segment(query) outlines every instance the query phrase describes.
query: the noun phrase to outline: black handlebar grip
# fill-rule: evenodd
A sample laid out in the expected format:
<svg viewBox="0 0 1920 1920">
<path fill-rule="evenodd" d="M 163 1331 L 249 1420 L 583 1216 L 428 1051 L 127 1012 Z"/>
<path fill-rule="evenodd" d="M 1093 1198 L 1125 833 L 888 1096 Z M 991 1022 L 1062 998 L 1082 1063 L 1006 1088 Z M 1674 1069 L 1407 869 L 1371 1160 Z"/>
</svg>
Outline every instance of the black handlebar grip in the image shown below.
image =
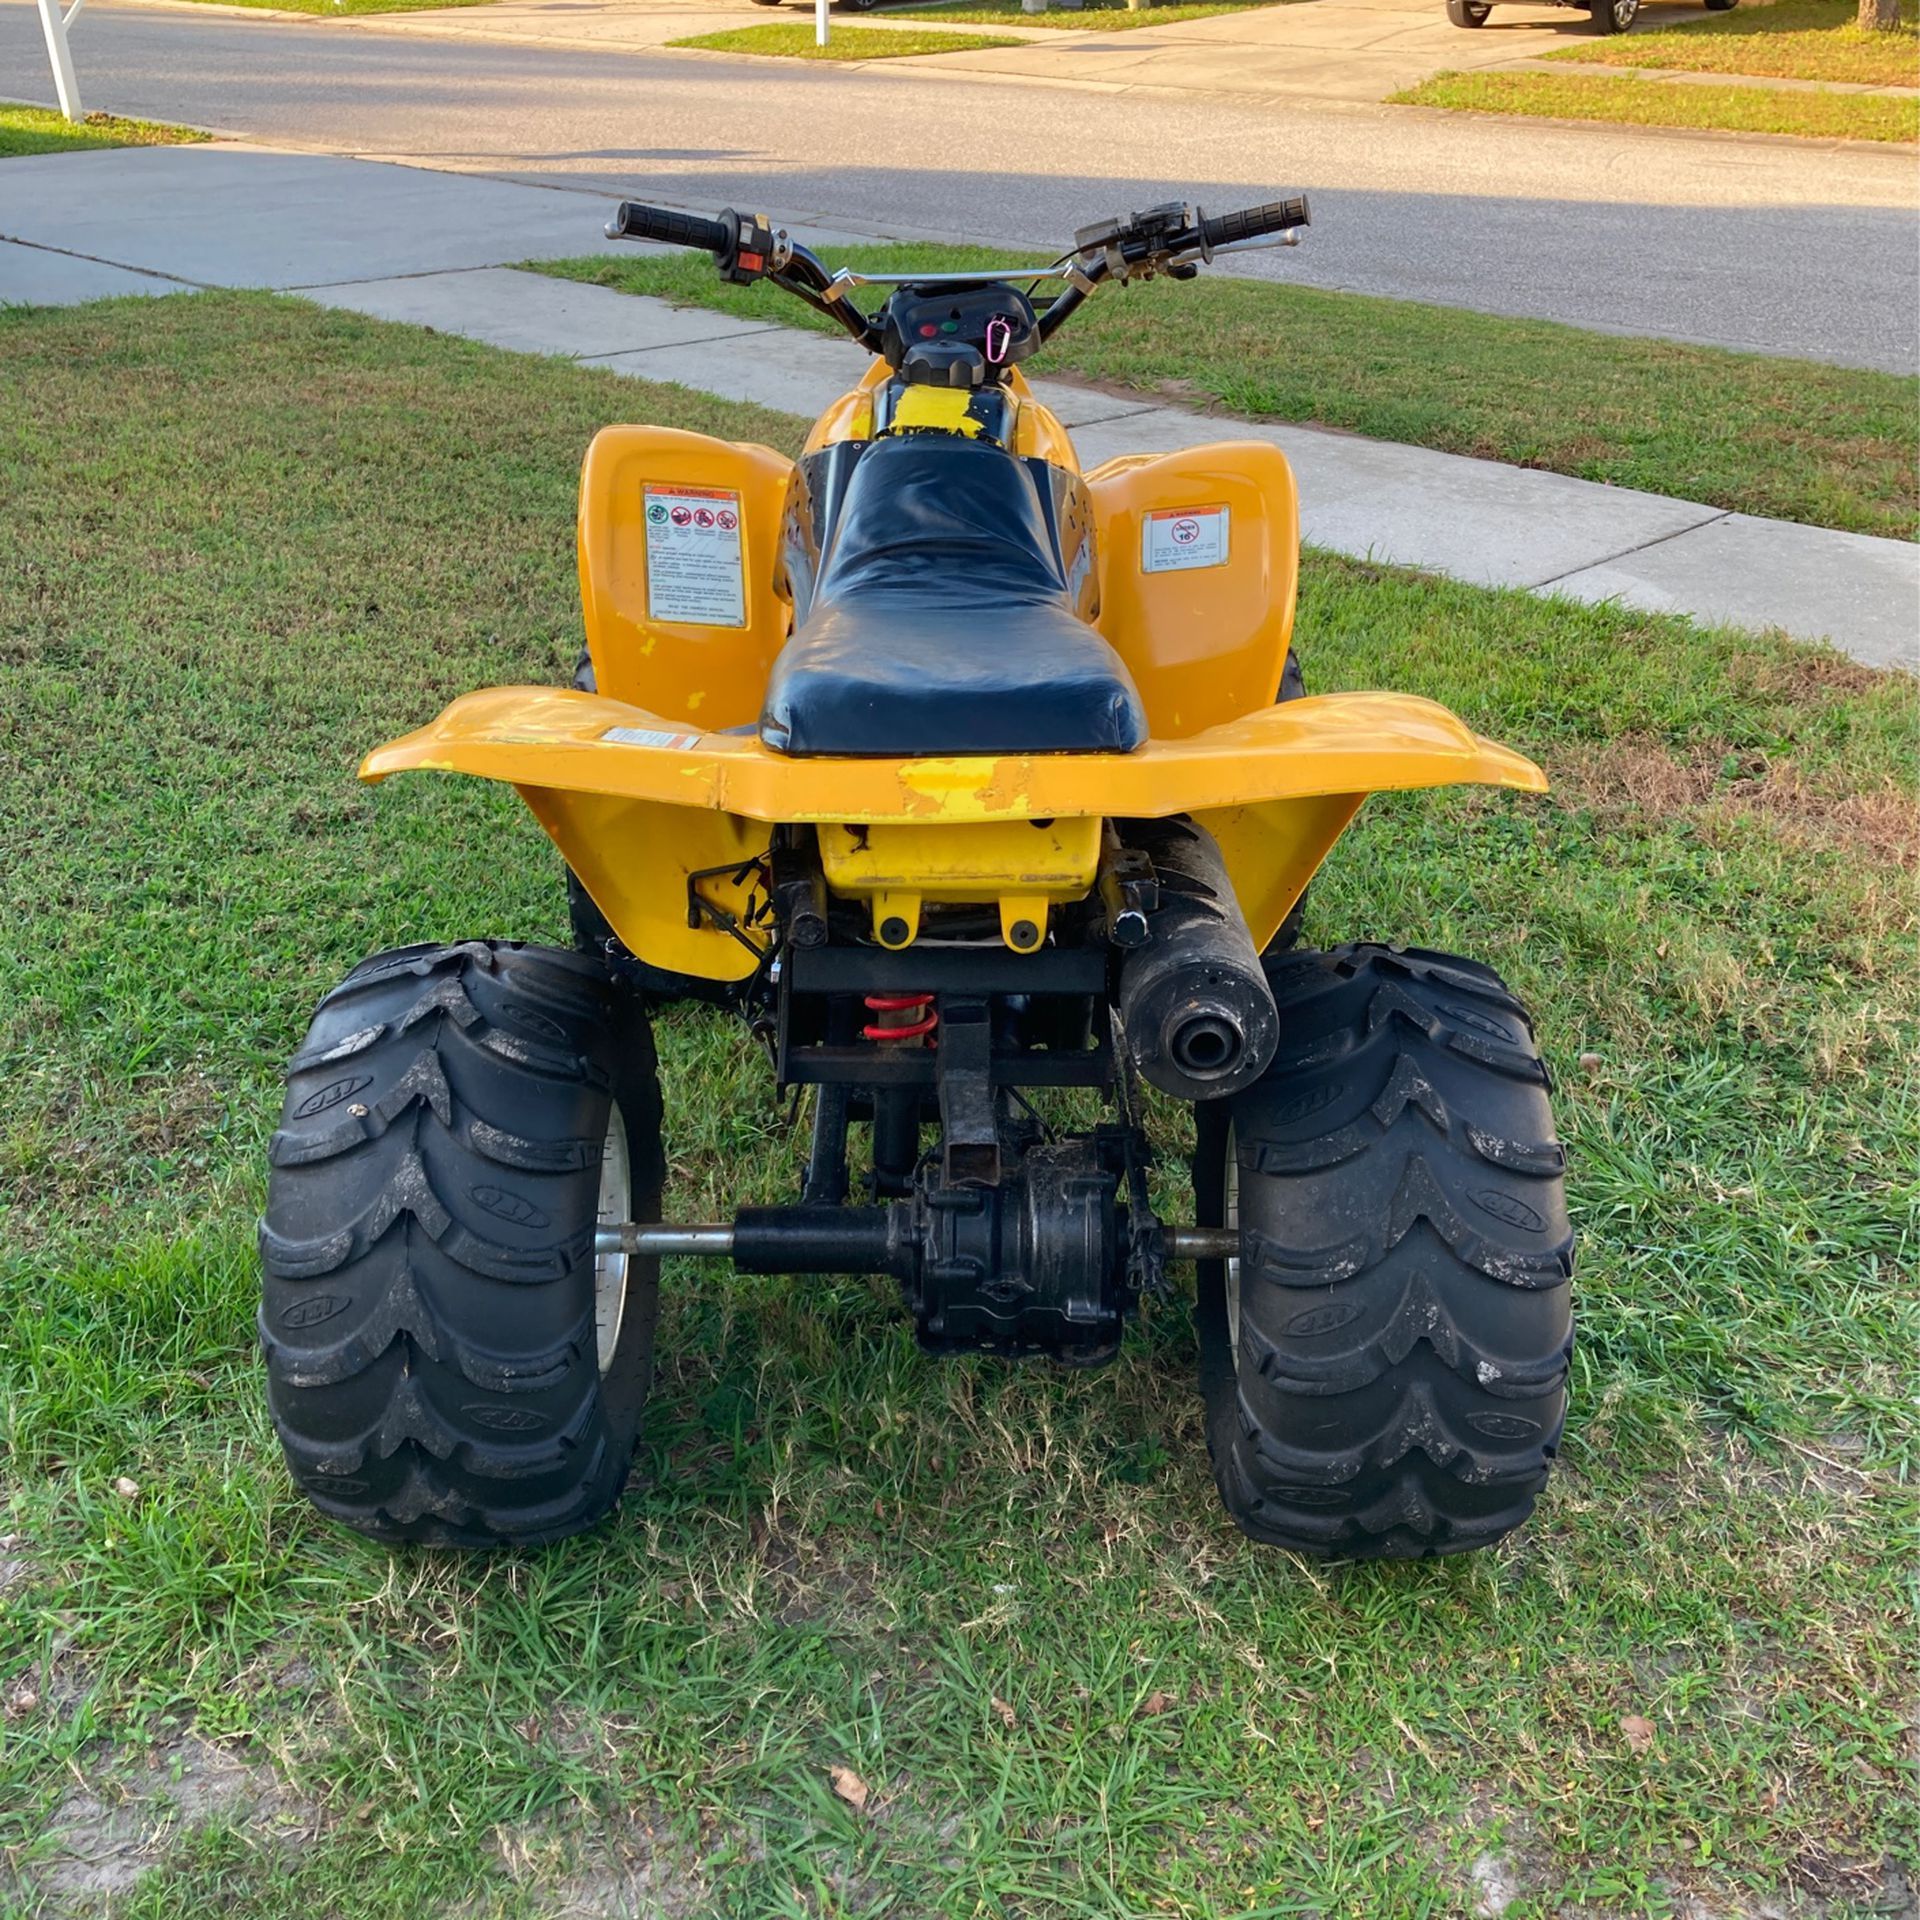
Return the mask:
<svg viewBox="0 0 1920 1920">
<path fill-rule="evenodd" d="M 1310 224 L 1307 199 L 1303 196 L 1296 196 L 1215 217 L 1204 218 L 1201 224 L 1202 239 L 1209 248 L 1217 248 Z"/>
<path fill-rule="evenodd" d="M 604 230 L 608 238 L 641 239 L 703 250 L 718 256 L 728 253 L 733 243 L 734 231 L 728 223 L 681 212 L 624 201 Z"/>
</svg>

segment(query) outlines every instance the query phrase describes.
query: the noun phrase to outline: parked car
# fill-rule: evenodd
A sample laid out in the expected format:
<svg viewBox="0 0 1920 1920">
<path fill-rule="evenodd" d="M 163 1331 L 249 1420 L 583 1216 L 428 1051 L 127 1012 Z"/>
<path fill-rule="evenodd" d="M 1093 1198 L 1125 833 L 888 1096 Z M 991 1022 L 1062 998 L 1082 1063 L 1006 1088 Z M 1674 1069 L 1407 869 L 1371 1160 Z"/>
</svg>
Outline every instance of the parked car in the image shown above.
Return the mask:
<svg viewBox="0 0 1920 1920">
<path fill-rule="evenodd" d="M 1588 13 L 1595 30 L 1602 33 L 1624 32 L 1631 26 L 1639 11 L 1641 0 L 1550 0 L 1551 4 L 1560 5 Z M 1492 11 L 1491 0 L 1446 0 L 1446 16 L 1455 27 L 1477 28 L 1485 25 Z M 1712 12 L 1731 10 L 1738 0 L 1704 0 L 1706 10 Z"/>
</svg>

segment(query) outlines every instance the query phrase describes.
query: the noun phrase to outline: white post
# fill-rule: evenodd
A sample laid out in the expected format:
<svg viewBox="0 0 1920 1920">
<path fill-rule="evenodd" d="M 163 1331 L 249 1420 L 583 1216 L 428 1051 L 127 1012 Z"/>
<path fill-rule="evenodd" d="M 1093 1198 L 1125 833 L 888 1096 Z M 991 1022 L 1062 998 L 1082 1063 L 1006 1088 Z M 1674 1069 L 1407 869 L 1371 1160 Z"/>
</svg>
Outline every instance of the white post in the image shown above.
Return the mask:
<svg viewBox="0 0 1920 1920">
<path fill-rule="evenodd" d="M 67 24 L 72 14 L 63 15 L 59 0 L 38 0 L 39 11 L 51 63 L 60 110 L 68 121 L 78 123 L 84 116 L 66 37 Z M 80 10 L 77 0 L 71 12 Z"/>
<path fill-rule="evenodd" d="M 829 8 L 830 0 L 816 0 L 815 19 L 816 45 L 823 48 L 829 44 Z M 42 0 L 43 6 L 48 0 Z"/>
</svg>

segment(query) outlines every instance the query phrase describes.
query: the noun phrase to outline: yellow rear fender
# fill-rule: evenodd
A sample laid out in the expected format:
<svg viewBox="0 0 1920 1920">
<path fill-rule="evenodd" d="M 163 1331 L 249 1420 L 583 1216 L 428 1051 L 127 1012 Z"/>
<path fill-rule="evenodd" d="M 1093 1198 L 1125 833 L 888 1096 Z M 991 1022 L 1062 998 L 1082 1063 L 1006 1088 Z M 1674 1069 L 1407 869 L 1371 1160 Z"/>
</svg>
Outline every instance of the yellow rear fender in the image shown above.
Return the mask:
<svg viewBox="0 0 1920 1920">
<path fill-rule="evenodd" d="M 1476 735 L 1444 707 L 1412 696 L 1372 692 L 1311 697 L 1265 708 L 1181 739 L 1156 740 L 1132 754 L 865 759 L 793 758 L 770 751 L 753 732 L 708 733 L 607 697 L 541 688 L 502 688 L 464 696 L 427 726 L 366 756 L 360 775 L 371 782 L 412 769 L 462 772 L 515 785 L 625 944 L 652 964 L 715 980 L 740 979 L 753 969 L 765 883 L 755 864 L 777 824 L 816 824 L 833 859 L 836 891 L 890 905 L 955 897 L 998 902 L 1011 945 L 1026 905 L 1085 893 L 1088 838 L 1056 823 L 1189 813 L 1216 835 L 1255 940 L 1264 945 L 1369 792 L 1470 783 L 1544 792 L 1546 777 L 1526 758 Z M 865 855 L 832 830 L 848 826 L 949 832 L 871 835 Z M 959 830 L 1021 822 L 1048 823 L 1029 840 Z"/>
</svg>

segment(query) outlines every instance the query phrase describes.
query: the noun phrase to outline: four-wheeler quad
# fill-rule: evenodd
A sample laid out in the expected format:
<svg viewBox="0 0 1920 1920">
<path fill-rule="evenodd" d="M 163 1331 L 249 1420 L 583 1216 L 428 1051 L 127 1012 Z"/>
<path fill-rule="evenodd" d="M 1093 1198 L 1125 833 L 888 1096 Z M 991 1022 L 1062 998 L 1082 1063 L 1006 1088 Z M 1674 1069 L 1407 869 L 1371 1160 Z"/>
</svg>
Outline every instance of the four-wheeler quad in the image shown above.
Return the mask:
<svg viewBox="0 0 1920 1920">
<path fill-rule="evenodd" d="M 291 1066 L 261 1236 L 271 1408 L 294 1476 L 321 1510 L 379 1539 L 481 1546 L 554 1540 L 606 1516 L 625 1481 L 650 1373 L 662 1256 L 727 1257 L 750 1273 L 891 1275 L 926 1349 L 1107 1361 L 1131 1312 L 1192 1260 L 1206 1429 L 1225 1508 L 1253 1538 L 1321 1555 L 1424 1555 L 1493 1543 L 1529 1514 L 1561 1434 L 1570 1344 L 1571 1241 L 1545 1071 L 1524 1008 L 1485 965 L 1381 944 L 1293 951 L 1290 918 L 1310 878 L 1370 792 L 1471 781 L 1540 792 L 1541 772 L 1426 700 L 1383 692 L 1305 696 L 1289 654 L 1298 554 L 1295 482 L 1276 448 L 1252 440 L 1112 460 L 1088 473 L 1019 368 L 1089 298 L 1304 226 L 1300 199 L 1215 218 L 1178 203 L 1087 227 L 1054 269 L 881 278 L 835 273 L 763 218 L 622 206 L 608 234 L 709 249 L 732 281 L 768 280 L 839 322 L 875 363 L 814 427 L 799 458 L 653 426 L 608 427 L 585 457 L 578 546 L 590 666 L 579 687 L 476 691 L 364 763 L 368 781 L 418 767 L 511 782 L 558 846 L 585 897 L 574 951 L 486 940 L 381 953 L 325 997 Z M 799 1194 L 710 1225 L 662 1220 L 663 1114 L 648 1015 L 665 983 L 725 994 L 769 1050 L 781 1088 L 812 1088 L 811 1149 Z M 1164 1222 L 1149 1205 L 1145 1087 L 1197 1108 L 1196 1226 Z M 1064 1125 L 1065 1088 L 1105 1095 L 1103 1125 Z"/>
</svg>

